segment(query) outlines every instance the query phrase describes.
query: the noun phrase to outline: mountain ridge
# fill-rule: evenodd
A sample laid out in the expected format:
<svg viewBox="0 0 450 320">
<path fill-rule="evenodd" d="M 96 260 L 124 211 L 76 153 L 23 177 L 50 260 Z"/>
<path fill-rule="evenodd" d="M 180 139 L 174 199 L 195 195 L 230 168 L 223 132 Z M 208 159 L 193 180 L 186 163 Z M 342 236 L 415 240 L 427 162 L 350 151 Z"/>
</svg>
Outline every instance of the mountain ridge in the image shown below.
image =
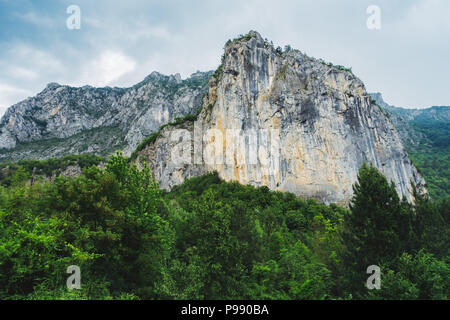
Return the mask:
<svg viewBox="0 0 450 320">
<path fill-rule="evenodd" d="M 411 114 L 415 117 L 432 112 L 426 110 L 446 110 L 446 107 L 434 107 L 427 109 L 411 110 L 392 107 L 383 101 L 381 94 L 368 94 L 363 82 L 352 73 L 351 69 L 339 66 L 305 55 L 299 50 L 288 48 L 284 51 L 263 39 L 260 34 L 254 31 L 227 42 L 221 66 L 214 72 L 197 72 L 184 80 L 178 75 L 164 75 L 158 72 L 153 72 L 140 82 L 128 88 L 107 87 L 97 88 L 86 86 L 75 88 L 50 82 L 42 92 L 11 107 L 0 120 L 0 162 L 28 159 L 45 159 L 75 154 L 89 153 L 106 156 L 120 149 L 127 155 L 143 155 L 148 151 L 142 141 L 154 144 L 157 138 L 178 127 L 191 132 L 198 117 L 210 120 L 217 101 L 218 84 L 223 76 L 233 79 L 227 86 L 232 87 L 236 79 L 245 80 L 249 86 L 244 89 L 238 88 L 247 101 L 249 110 L 262 101 L 252 101 L 253 97 L 260 95 L 260 89 L 267 90 L 261 98 L 271 100 L 267 107 L 278 106 L 263 121 L 271 121 L 281 115 L 286 116 L 286 106 L 297 98 L 297 104 L 289 113 L 290 120 L 284 124 L 300 123 L 304 134 L 316 130 L 315 123 L 321 120 L 332 121 L 333 117 L 344 118 L 344 126 L 332 134 L 339 136 L 349 128 L 355 132 L 364 127 L 362 134 L 372 136 L 361 139 L 356 136 L 354 142 L 364 155 L 369 147 L 371 155 L 359 156 L 358 165 L 363 160 L 374 160 L 382 170 L 386 164 L 378 159 L 379 145 L 378 126 L 384 132 L 393 132 L 394 147 L 382 147 L 383 152 L 403 154 L 402 159 L 408 158 L 401 142 L 407 147 L 422 136 L 402 122 L 408 121 L 398 114 Z M 271 60 L 277 60 L 270 75 L 263 78 L 261 83 L 241 78 L 242 74 L 247 73 L 259 78 L 259 71 L 251 70 L 251 60 L 239 71 L 239 64 L 232 67 L 224 63 L 228 55 L 242 54 L 248 47 L 251 42 L 256 54 L 266 54 Z M 329 187 L 325 183 L 315 189 L 315 194 L 296 190 L 312 184 L 313 174 L 303 179 L 301 183 L 296 182 L 280 190 L 327 200 L 331 191 L 320 192 Z M 54 130 L 41 130 L 49 127 L 48 119 L 38 111 L 45 107 L 48 115 L 59 114 L 58 103 L 72 111 L 80 107 L 79 114 L 67 114 L 59 127 L 52 122 Z M 168 178 L 159 177 L 163 186 L 169 187 L 181 183 L 187 178 L 210 172 L 213 168 L 197 167 L 175 172 L 181 179 L 175 183 Z M 246 120 L 239 125 L 243 127 L 255 125 L 254 120 L 259 117 L 261 110 L 256 114 L 235 114 Z M 407 161 L 400 166 L 406 166 L 418 184 L 424 183 L 412 164 Z M 397 185 L 403 194 L 408 193 L 407 173 Z M 323 134 L 312 138 L 321 140 L 335 129 L 320 125 Z M 310 145 L 311 150 L 325 149 L 324 157 L 334 147 L 319 145 Z M 5 130 L 13 118 L 13 124 L 29 130 Z M 236 181 L 258 185 L 262 183 L 237 177 Z M 282 182 L 271 183 L 267 180 L 264 184 L 270 186 L 277 191 Z M 229 180 L 237 176 L 222 174 L 222 178 Z M 332 107 L 325 110 L 321 109 L 321 102 Z M 396 169 L 392 172 L 397 179 L 406 173 L 394 173 Z M 10 136 L 15 137 L 15 143 L 8 145 Z M 325 166 L 315 171 L 331 170 Z M 374 123 L 372 119 L 378 119 L 382 125 Z M 394 136 L 398 130 L 401 141 Z M 347 178 L 355 179 L 353 171 Z M 347 187 L 346 198 L 352 192 Z M 69 122 L 71 116 L 79 121 Z M 79 101 L 79 96 L 90 99 Z M 291 165 L 283 164 L 284 170 Z M 28 114 L 23 111 L 35 111 Z M 341 201 L 335 197 L 332 201 Z M 332 157 L 339 157 L 339 152 Z M 266 67 L 264 63 L 258 67 Z"/>
<path fill-rule="evenodd" d="M 31 97 L 12 106 L 8 109 L 0 121 L 0 161 L 14 161 L 26 158 L 41 159 L 62 156 L 72 153 L 76 154 L 90 152 L 105 155 L 115 151 L 114 147 L 121 146 L 125 153 L 131 153 L 141 140 L 156 130 L 162 125 L 174 119 L 188 114 L 199 105 L 211 72 L 196 72 L 183 81 L 179 75 L 166 76 L 155 71 L 138 84 L 127 88 L 108 87 L 96 88 L 90 86 L 74 87 L 50 83 L 36 97 Z M 109 128 L 117 128 L 118 139 L 125 140 L 124 144 L 103 145 L 101 139 L 96 142 L 97 148 L 63 147 L 57 146 L 55 150 L 47 150 L 43 149 L 24 155 L 19 152 L 15 155 L 13 149 L 23 144 L 37 142 L 50 139 L 66 139 L 90 130 Z"/>
<path fill-rule="evenodd" d="M 434 199 L 442 199 L 446 197 L 450 194 L 450 171 L 449 167 L 450 159 L 450 107 L 442 106 L 437 106 L 424 109 L 410 109 L 400 108 L 387 104 L 383 99 L 380 93 L 370 94 L 379 106 L 383 108 L 397 129 L 405 147 L 410 157 L 426 179 L 430 196 Z"/>
</svg>

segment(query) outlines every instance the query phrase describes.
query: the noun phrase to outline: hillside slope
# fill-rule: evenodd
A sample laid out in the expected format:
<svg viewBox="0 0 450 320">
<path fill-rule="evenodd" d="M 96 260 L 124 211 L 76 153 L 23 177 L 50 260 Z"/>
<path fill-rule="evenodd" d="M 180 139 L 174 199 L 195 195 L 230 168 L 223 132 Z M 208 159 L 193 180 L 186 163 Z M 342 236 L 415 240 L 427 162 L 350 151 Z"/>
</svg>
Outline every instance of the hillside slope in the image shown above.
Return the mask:
<svg viewBox="0 0 450 320">
<path fill-rule="evenodd" d="M 414 163 L 420 170 L 426 180 L 430 196 L 435 199 L 441 199 L 447 197 L 450 193 L 450 106 L 437 106 L 425 109 L 407 109 L 395 107 L 388 104 L 384 101 L 380 93 L 371 94 L 378 105 L 387 111 L 391 120 L 396 127 L 409 154 Z"/>
</svg>

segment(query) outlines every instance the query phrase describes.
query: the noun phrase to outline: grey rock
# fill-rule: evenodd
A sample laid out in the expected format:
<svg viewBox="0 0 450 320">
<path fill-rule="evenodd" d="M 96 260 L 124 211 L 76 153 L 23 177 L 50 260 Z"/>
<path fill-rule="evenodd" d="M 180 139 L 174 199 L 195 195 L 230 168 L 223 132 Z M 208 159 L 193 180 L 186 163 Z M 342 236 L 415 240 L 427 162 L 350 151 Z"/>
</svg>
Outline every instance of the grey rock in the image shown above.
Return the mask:
<svg viewBox="0 0 450 320">
<path fill-rule="evenodd" d="M 362 82 L 349 69 L 325 63 L 292 49 L 281 53 L 256 32 L 252 31 L 247 36 L 227 43 L 221 68 L 214 74 L 198 72 L 183 81 L 179 75 L 165 76 L 155 71 L 137 85 L 129 88 L 95 88 L 88 86 L 77 88 L 51 83 L 39 94 L 9 108 L 0 122 L 0 161 L 27 159 L 43 159 L 81 153 L 106 155 L 120 149 L 128 156 L 142 140 L 158 130 L 161 126 L 183 116 L 201 111 L 196 121 L 165 127 L 156 140 L 137 153 L 136 163 L 140 165 L 149 164 L 154 175 L 164 189 L 168 190 L 190 178 L 215 171 L 225 180 L 260 186 L 267 186 L 273 190 L 292 192 L 301 197 L 316 198 L 324 202 L 347 203 L 352 195 L 352 185 L 363 162 L 371 162 L 396 185 L 398 192 L 411 200 L 411 184 L 424 185 L 424 180 L 410 161 L 402 143 L 409 133 L 400 123 L 410 121 L 403 117 L 390 117 L 391 107 L 382 105 L 381 96 L 369 96 Z M 439 117 L 437 108 L 434 113 L 407 115 L 413 117 L 429 116 Z M 77 174 L 76 168 L 71 168 L 70 174 Z M 184 154 L 183 161 L 178 161 L 180 154 Z M 394 126 L 399 126 L 400 136 Z"/>
<path fill-rule="evenodd" d="M 417 124 L 425 124 L 430 125 L 435 124 L 450 123 L 450 106 L 434 106 L 430 108 L 420 109 L 409 109 L 401 108 L 390 105 L 384 101 L 381 93 L 371 93 L 370 95 L 377 105 L 381 107 L 387 114 L 387 115 L 396 128 L 401 138 L 403 143 L 409 151 L 415 151 L 421 148 L 425 144 L 432 144 L 433 142 L 422 132 L 416 129 L 414 125 Z"/>
<path fill-rule="evenodd" d="M 292 192 L 299 196 L 316 198 L 324 202 L 347 203 L 353 194 L 352 185 L 357 179 L 358 171 L 364 162 L 371 162 L 394 183 L 399 193 L 410 199 L 411 182 L 417 185 L 424 185 L 425 181 L 412 164 L 393 125 L 365 90 L 364 84 L 349 70 L 329 65 L 295 50 L 279 53 L 256 32 L 250 32 L 249 36 L 226 44 L 223 62 L 217 77 L 210 78 L 208 95 L 203 102 L 203 108 L 196 122 L 167 127 L 156 140 L 139 153 L 137 163 L 148 162 L 156 178 L 164 188 L 169 189 L 188 178 L 216 170 L 224 180 L 259 186 L 267 186 L 273 190 Z M 175 161 L 180 147 L 192 156 L 181 165 Z M 237 140 L 226 139 L 230 129 L 239 131 Z M 211 129 L 216 130 L 212 136 L 206 134 Z M 256 136 L 248 136 L 252 132 L 256 132 Z M 201 162 L 194 161 L 200 157 Z"/>
<path fill-rule="evenodd" d="M 106 156 L 118 149 L 123 150 L 125 154 L 130 154 L 142 140 L 168 122 L 191 113 L 201 105 L 201 98 L 207 89 L 207 82 L 211 72 L 197 72 L 187 79 L 182 81 L 180 74 L 167 76 L 154 72 L 138 84 L 129 88 L 95 88 L 88 86 L 77 88 L 51 83 L 35 97 L 29 98 L 9 108 L 0 121 L 0 161 L 13 161 L 27 158 L 40 159 L 63 156 L 68 154 L 93 153 Z"/>
</svg>

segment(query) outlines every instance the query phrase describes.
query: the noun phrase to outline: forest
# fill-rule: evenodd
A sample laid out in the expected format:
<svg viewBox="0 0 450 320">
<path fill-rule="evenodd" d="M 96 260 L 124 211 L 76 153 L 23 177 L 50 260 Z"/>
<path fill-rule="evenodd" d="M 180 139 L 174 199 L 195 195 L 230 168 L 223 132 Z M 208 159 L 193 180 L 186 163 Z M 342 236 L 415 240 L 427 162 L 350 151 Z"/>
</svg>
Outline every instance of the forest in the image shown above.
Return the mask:
<svg viewBox="0 0 450 320">
<path fill-rule="evenodd" d="M 30 184 L 30 170 L 20 165 L 8 179 L 8 186 L 0 186 L 0 299 L 49 300 L 161 300 L 243 299 L 282 300 L 450 299 L 450 197 L 430 198 L 420 190 L 413 188 L 414 204 L 409 203 L 398 195 L 394 186 L 371 164 L 363 164 L 353 187 L 354 195 L 348 208 L 323 204 L 311 199 L 301 199 L 290 193 L 273 192 L 266 187 L 259 188 L 221 181 L 216 173 L 189 180 L 169 192 L 163 191 L 153 179 L 149 168 L 139 169 L 119 153 L 109 158 L 104 169 L 86 165 L 78 177 L 58 177 L 52 181 L 43 180 Z M 381 272 L 381 290 L 369 290 L 366 286 L 368 266 L 379 265 Z M 68 290 L 66 283 L 68 266 L 79 266 L 81 273 L 81 289 Z"/>
<path fill-rule="evenodd" d="M 414 148 L 407 145 L 409 155 L 426 180 L 429 193 L 433 199 L 442 199 L 446 197 L 450 194 L 450 122 L 445 120 L 439 121 L 433 121 L 425 119 L 418 119 L 409 123 L 415 130 L 424 136 L 419 142 L 419 148 Z"/>
</svg>

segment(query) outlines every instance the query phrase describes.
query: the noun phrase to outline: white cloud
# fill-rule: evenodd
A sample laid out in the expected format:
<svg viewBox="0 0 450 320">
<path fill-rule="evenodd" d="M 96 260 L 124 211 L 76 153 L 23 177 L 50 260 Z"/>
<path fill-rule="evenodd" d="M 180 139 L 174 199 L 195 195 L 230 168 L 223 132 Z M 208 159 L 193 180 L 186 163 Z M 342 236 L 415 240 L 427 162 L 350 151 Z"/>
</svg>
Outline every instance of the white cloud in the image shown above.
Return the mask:
<svg viewBox="0 0 450 320">
<path fill-rule="evenodd" d="M 421 2 L 412 6 L 403 19 L 398 22 L 407 28 L 409 28 L 411 33 L 415 33 L 417 32 L 431 34 L 435 35 L 442 34 L 450 31 L 450 21 L 447 14 L 450 13 L 450 2 L 447 0 L 422 0 Z"/>
<path fill-rule="evenodd" d="M 22 20 L 28 23 L 32 24 L 36 26 L 41 27 L 51 28 L 55 26 L 55 21 L 50 18 L 46 16 L 37 14 L 35 12 L 29 11 L 31 12 L 24 13 L 20 13 L 16 14 L 17 17 Z"/>
<path fill-rule="evenodd" d="M 63 64 L 60 59 L 55 56 L 54 55 L 42 50 L 23 43 L 17 43 L 11 47 L 8 53 L 10 60 L 20 64 L 22 68 L 26 68 L 22 66 L 28 66 L 36 70 L 44 70 L 47 72 L 60 72 L 63 68 Z"/>
<path fill-rule="evenodd" d="M 10 106 L 36 94 L 45 87 L 45 82 L 58 81 L 65 70 L 65 65 L 59 58 L 50 53 L 21 42 L 10 43 L 7 49 L 2 51 L 0 63 L 0 70 L 3 70 L 0 74 L 0 116 Z"/>
<path fill-rule="evenodd" d="M 31 95 L 31 92 L 27 90 L 22 88 L 0 83 L 0 114 L 4 113 L 8 107 L 14 104 L 23 99 L 23 98 Z"/>
<path fill-rule="evenodd" d="M 382 30 L 375 32 L 366 28 L 366 7 L 375 4 L 373 0 L 310 1 L 304 0 L 241 0 L 215 1 L 199 0 L 195 2 L 173 0 L 161 1 L 133 0 L 133 6 L 118 0 L 97 0 L 82 3 L 82 29 L 68 32 L 63 23 L 66 15 L 64 6 L 45 11 L 44 18 L 31 6 L 16 20 L 20 27 L 29 29 L 29 36 L 21 34 L 6 42 L 0 42 L 0 82 L 37 94 L 49 82 L 81 86 L 88 84 L 95 86 L 130 86 L 140 81 L 153 71 L 169 74 L 180 73 L 185 77 L 198 70 L 211 70 L 219 65 L 224 42 L 252 29 L 281 46 L 288 44 L 312 56 L 352 67 L 356 75 L 362 78 L 369 91 L 381 91 L 389 103 L 405 107 L 412 106 L 425 107 L 450 103 L 447 60 L 450 53 L 450 46 L 447 40 L 450 29 L 450 0 L 422 0 L 404 1 L 376 0 L 382 11 Z M 42 29 L 39 25 L 50 27 L 52 22 L 61 27 Z"/>
<path fill-rule="evenodd" d="M 124 75 L 134 70 L 137 63 L 132 59 L 119 51 L 108 50 L 101 53 L 100 56 L 96 58 L 85 66 L 81 77 L 80 84 L 81 85 L 89 84 L 93 86 L 103 86 L 112 85 Z"/>
<path fill-rule="evenodd" d="M 11 76 L 12 77 L 23 80 L 34 80 L 38 78 L 38 73 L 30 69 L 21 67 L 19 66 L 12 66 L 8 67 L 8 72 Z"/>
</svg>

